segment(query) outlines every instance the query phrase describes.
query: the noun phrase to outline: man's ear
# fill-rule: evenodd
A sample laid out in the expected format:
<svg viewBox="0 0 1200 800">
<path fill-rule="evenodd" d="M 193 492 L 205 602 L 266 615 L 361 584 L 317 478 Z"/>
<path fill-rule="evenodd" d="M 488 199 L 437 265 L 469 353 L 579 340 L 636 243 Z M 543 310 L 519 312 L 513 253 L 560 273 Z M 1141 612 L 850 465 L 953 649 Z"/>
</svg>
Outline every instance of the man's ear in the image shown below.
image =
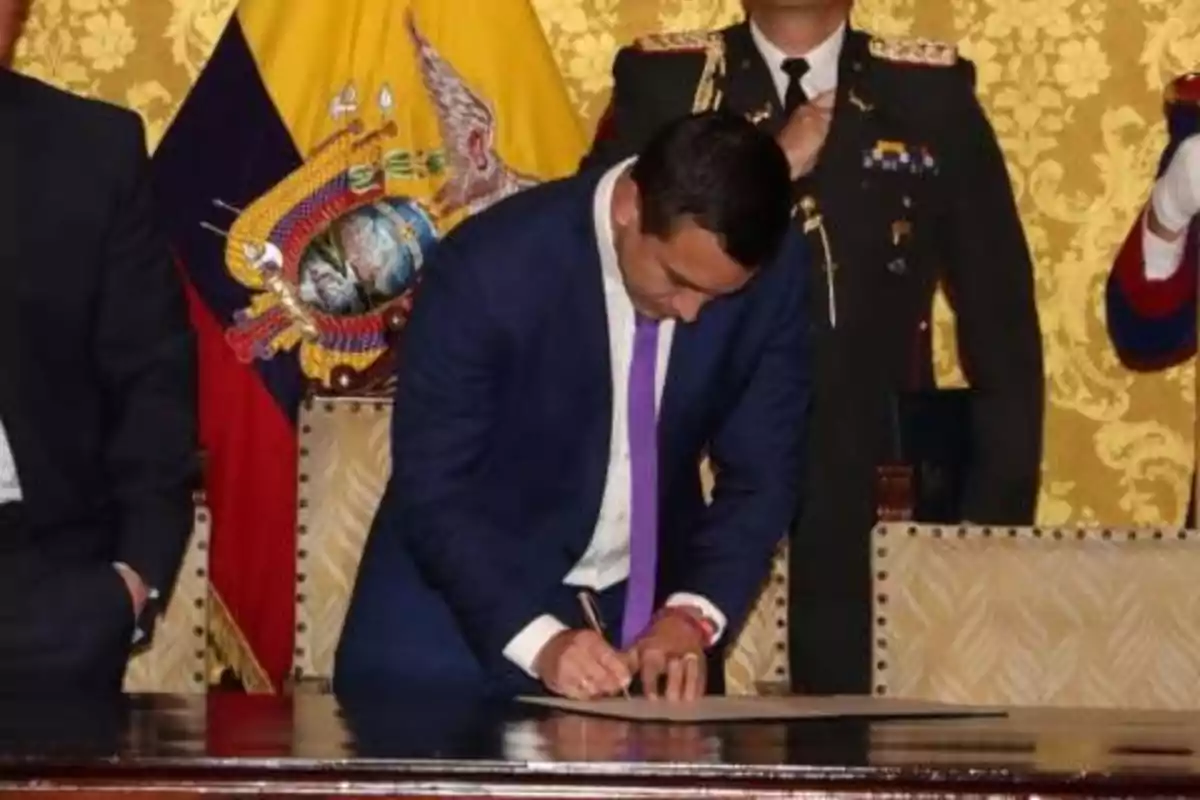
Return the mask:
<svg viewBox="0 0 1200 800">
<path fill-rule="evenodd" d="M 619 179 L 614 187 L 614 199 L 612 217 L 614 224 L 623 228 L 640 225 L 640 193 L 637 184 L 627 175 L 626 175 Z"/>
</svg>

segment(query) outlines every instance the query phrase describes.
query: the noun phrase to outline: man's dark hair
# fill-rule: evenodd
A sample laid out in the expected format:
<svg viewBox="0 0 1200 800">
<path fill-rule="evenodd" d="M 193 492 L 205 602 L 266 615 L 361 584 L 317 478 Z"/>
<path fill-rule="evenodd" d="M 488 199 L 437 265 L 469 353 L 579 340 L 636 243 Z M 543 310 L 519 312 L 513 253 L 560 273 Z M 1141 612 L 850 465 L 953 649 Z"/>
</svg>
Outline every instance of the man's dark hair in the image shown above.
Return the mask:
<svg viewBox="0 0 1200 800">
<path fill-rule="evenodd" d="M 669 236 L 681 222 L 689 220 L 718 236 L 727 255 L 747 269 L 756 268 L 773 258 L 790 224 L 792 200 L 789 163 L 775 140 L 741 117 L 727 112 L 714 111 L 689 115 L 665 125 L 646 145 L 632 168 L 632 177 L 639 189 L 642 232 L 662 238 Z"/>
</svg>

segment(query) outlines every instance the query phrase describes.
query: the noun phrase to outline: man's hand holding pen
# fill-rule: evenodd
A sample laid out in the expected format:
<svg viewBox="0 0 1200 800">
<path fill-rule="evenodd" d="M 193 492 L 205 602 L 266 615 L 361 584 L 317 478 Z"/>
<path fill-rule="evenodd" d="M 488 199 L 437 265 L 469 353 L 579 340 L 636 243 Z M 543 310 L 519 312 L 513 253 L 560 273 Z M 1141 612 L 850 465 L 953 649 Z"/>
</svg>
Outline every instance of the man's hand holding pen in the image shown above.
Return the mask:
<svg viewBox="0 0 1200 800">
<path fill-rule="evenodd" d="M 614 649 L 599 632 L 588 629 L 569 629 L 556 634 L 542 649 L 533 665 L 545 686 L 556 694 L 573 699 L 586 700 L 616 695 L 627 690 L 632 681 L 633 667 L 627 656 Z"/>
<path fill-rule="evenodd" d="M 571 699 L 585 700 L 609 697 L 622 693 L 627 697 L 635 675 L 639 677 L 643 693 L 650 698 L 678 702 L 694 701 L 704 694 L 707 680 L 704 650 L 709 638 L 703 616 L 689 607 L 670 607 L 659 612 L 650 626 L 626 652 L 620 652 L 606 640 L 604 626 L 593 598 L 584 591 L 579 597 L 588 628 L 561 631 L 547 643 L 537 657 L 535 668 L 548 690 Z"/>
</svg>

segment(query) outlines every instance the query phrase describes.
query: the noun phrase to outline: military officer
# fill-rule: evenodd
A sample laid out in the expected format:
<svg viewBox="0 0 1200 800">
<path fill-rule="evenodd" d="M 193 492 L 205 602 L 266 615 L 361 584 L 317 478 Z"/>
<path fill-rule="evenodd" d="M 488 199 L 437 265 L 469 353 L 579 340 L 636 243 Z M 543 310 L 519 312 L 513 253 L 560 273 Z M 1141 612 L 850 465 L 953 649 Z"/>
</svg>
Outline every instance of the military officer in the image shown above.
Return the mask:
<svg viewBox="0 0 1200 800">
<path fill-rule="evenodd" d="M 1145 210 L 1138 214 L 1114 260 L 1106 285 L 1107 328 L 1112 342 L 1123 363 L 1133 370 L 1151 372 L 1176 366 L 1194 357 L 1197 349 L 1197 276 L 1200 271 L 1200 71 L 1176 77 L 1167 88 L 1164 99 L 1168 139 Z M 1196 495 L 1194 487 L 1183 524 L 1194 528 L 1196 519 Z"/>
<path fill-rule="evenodd" d="M 1196 352 L 1197 271 L 1200 260 L 1200 79 L 1200 72 L 1179 76 L 1168 86 L 1164 104 L 1167 118 L 1168 140 L 1145 210 L 1137 216 L 1109 274 L 1106 289 L 1108 331 L 1116 349 L 1126 366 L 1142 371 L 1152 371 L 1174 366 L 1190 359 Z"/>
<path fill-rule="evenodd" d="M 665 120 L 704 108 L 721 107 L 744 115 L 774 131 L 792 163 L 797 203 L 796 216 L 817 252 L 809 281 L 816 387 L 802 506 L 790 540 L 790 660 L 794 691 L 813 693 L 860 693 L 872 690 L 871 530 L 877 519 L 877 470 L 895 450 L 897 403 L 934 386 L 929 318 L 936 286 L 941 282 L 955 310 L 960 359 L 971 387 L 965 434 L 971 454 L 962 475 L 959 517 L 980 524 L 1027 524 L 1033 521 L 1039 485 L 1043 411 L 1042 354 L 1031 261 L 1000 147 L 974 92 L 974 66 L 947 43 L 874 37 L 849 25 L 851 0 L 746 0 L 748 19 L 720 31 L 650 36 L 620 50 L 614 63 L 614 92 L 583 167 L 606 164 L 631 155 Z"/>
</svg>

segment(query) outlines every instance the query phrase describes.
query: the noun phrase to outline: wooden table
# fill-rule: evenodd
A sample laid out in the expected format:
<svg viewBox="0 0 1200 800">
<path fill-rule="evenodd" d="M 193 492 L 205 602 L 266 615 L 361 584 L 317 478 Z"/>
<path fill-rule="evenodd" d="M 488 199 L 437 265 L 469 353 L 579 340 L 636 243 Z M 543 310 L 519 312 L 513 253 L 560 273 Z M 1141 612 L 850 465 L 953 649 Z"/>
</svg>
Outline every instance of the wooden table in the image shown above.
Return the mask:
<svg viewBox="0 0 1200 800">
<path fill-rule="evenodd" d="M 337 796 L 581 798 L 600 797 L 674 798 L 914 796 L 928 797 L 1064 795 L 1108 796 L 1200 794 L 1200 715 L 1038 710 L 1015 711 L 1007 718 L 882 721 L 846 720 L 779 724 L 677 725 L 628 723 L 517 707 L 476 706 L 428 696 L 415 700 L 373 698 L 339 703 L 325 694 L 275 697 L 217 694 L 206 697 L 146 696 L 103 699 L 0 699 L 0 791 L 33 797 L 103 800 L 123 795 L 140 798 Z"/>
</svg>

